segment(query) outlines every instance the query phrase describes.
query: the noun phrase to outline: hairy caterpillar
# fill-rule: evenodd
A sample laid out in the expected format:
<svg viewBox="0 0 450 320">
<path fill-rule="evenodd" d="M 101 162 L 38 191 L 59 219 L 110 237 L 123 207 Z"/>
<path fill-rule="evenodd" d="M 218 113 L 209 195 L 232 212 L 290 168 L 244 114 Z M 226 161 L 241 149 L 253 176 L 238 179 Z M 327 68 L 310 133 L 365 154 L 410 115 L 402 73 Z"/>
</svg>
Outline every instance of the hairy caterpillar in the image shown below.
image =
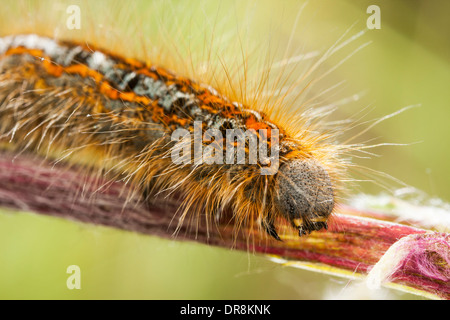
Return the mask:
<svg viewBox="0 0 450 320">
<path fill-rule="evenodd" d="M 320 142 L 290 137 L 264 114 L 222 97 L 213 89 L 155 66 L 148 66 L 136 60 L 123 58 L 93 47 L 69 42 L 59 42 L 32 34 L 0 38 L 1 62 L 0 96 L 3 100 L 0 110 L 2 138 L 15 142 L 14 147 L 48 154 L 52 150 L 61 150 L 57 158 L 77 157 L 77 150 L 88 149 L 104 158 L 97 169 L 113 170 L 119 179 L 130 181 L 150 194 L 179 188 L 185 200 L 180 224 L 188 214 L 204 211 L 213 219 L 227 208 L 231 208 L 238 225 L 258 223 L 273 238 L 280 240 L 274 224 L 275 219 L 282 217 L 289 221 L 300 236 L 327 227 L 326 221 L 334 208 L 334 189 L 331 176 L 316 155 Z M 279 171 L 270 175 L 261 175 L 258 169 L 266 165 L 260 160 L 253 165 L 244 162 L 212 164 L 199 163 L 175 164 L 169 155 L 176 146 L 170 139 L 171 133 L 181 128 L 193 133 L 195 120 L 202 124 L 202 137 L 208 129 L 214 129 L 226 137 L 224 144 L 230 144 L 227 130 L 254 130 L 251 134 L 261 139 L 261 132 L 270 138 L 273 131 L 281 132 L 279 139 L 271 139 L 267 144 L 279 143 L 276 149 L 279 154 Z M 251 150 L 245 145 L 246 159 L 251 158 Z M 238 140 L 237 145 L 246 143 Z"/>
<path fill-rule="evenodd" d="M 2 147 L 20 153 L 25 151 L 39 154 L 62 163 L 81 165 L 87 173 L 129 183 L 150 202 L 155 194 L 180 195 L 183 202 L 178 220 L 179 226 L 204 219 L 208 228 L 217 219 L 233 219 L 236 232 L 244 225 L 251 229 L 259 229 L 274 238 L 280 239 L 275 224 L 287 221 L 299 236 L 327 227 L 327 220 L 332 211 L 349 163 L 339 155 L 362 147 L 333 143 L 342 127 L 322 126 L 321 119 L 333 110 L 329 107 L 307 109 L 297 113 L 294 108 L 306 107 L 311 100 L 295 100 L 318 79 L 314 79 L 304 88 L 299 86 L 329 57 L 362 33 L 341 42 L 346 33 L 321 57 L 307 67 L 299 80 L 290 83 L 284 77 L 275 78 L 275 84 L 286 84 L 281 88 L 272 88 L 270 68 L 278 69 L 289 75 L 289 67 L 299 61 L 315 57 L 317 53 L 305 54 L 273 63 L 268 55 L 262 69 L 258 71 L 253 89 L 249 84 L 245 52 L 240 73 L 225 67 L 227 86 L 216 77 L 214 69 L 205 71 L 206 77 L 195 72 L 193 77 L 183 69 L 178 73 L 178 64 L 171 65 L 163 56 L 164 67 L 159 66 L 158 56 L 163 53 L 153 54 L 154 60 L 134 59 L 135 54 L 127 55 L 127 51 L 96 40 L 96 36 L 82 37 L 65 35 L 50 37 L 51 29 L 38 36 L 25 27 L 18 27 L 14 35 L 4 34 L 0 48 L 2 55 L 2 91 L 3 101 L 1 121 Z M 253 130 L 251 134 L 266 143 L 258 149 L 275 150 L 280 154 L 276 162 L 265 159 L 251 165 L 239 163 L 232 155 L 232 164 L 227 163 L 227 149 L 221 153 L 222 163 L 196 165 L 195 140 L 188 140 L 189 147 L 194 153 L 191 163 L 176 164 L 170 157 L 177 149 L 169 138 L 173 132 L 182 129 L 195 135 L 195 122 L 202 123 L 201 136 L 206 137 L 211 129 L 218 131 L 222 141 L 214 137 L 210 145 L 203 144 L 203 149 L 217 144 L 228 145 L 227 130 Z M 251 159 L 250 141 L 244 141 L 245 159 Z M 275 167 L 275 171 L 268 175 L 261 175 L 261 169 Z M 239 140 L 234 143 L 237 149 L 242 145 Z M 237 82 L 230 80 L 237 73 Z M 284 114 L 289 107 L 295 111 Z M 42 12 L 37 17 L 46 17 Z"/>
</svg>

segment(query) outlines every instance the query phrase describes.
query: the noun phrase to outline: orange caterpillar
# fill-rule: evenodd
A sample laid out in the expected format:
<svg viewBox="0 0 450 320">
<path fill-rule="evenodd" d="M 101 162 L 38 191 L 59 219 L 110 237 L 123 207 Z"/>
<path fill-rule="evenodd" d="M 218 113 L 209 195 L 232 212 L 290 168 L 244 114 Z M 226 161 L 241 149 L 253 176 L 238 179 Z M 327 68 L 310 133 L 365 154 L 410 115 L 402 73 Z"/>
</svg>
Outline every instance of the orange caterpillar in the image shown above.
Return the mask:
<svg viewBox="0 0 450 320">
<path fill-rule="evenodd" d="M 14 147 L 48 155 L 50 151 L 56 159 L 77 158 L 80 150 L 102 158 L 101 167 L 115 173 L 115 178 L 129 181 L 139 188 L 149 200 L 152 194 L 176 190 L 184 198 L 180 225 L 188 215 L 205 212 L 208 220 L 216 220 L 225 210 L 231 210 L 237 226 L 244 224 L 252 228 L 256 221 L 273 238 L 280 240 L 274 222 L 279 218 L 284 218 L 295 228 L 300 236 L 327 227 L 327 220 L 334 208 L 335 190 L 332 174 L 315 155 L 321 141 L 304 141 L 291 137 L 264 114 L 221 96 L 212 88 L 161 68 L 118 56 L 87 44 L 83 45 L 72 42 L 58 42 L 51 39 L 31 34 L 4 37 L 0 39 L 1 56 L 0 63 L 0 118 L 2 139 L 14 142 Z M 181 147 L 171 137 L 176 130 L 182 129 L 188 132 L 195 132 L 195 122 L 200 123 L 201 137 L 213 128 L 223 139 L 213 139 L 211 145 L 218 144 L 244 147 L 246 159 L 250 159 L 253 151 L 249 141 L 229 138 L 228 129 L 248 131 L 259 140 L 266 137 L 265 148 L 277 151 L 278 159 L 260 160 L 253 163 L 238 161 L 209 163 L 194 161 L 177 162 L 169 156 Z M 275 160 L 278 171 L 263 175 L 259 169 L 269 166 L 273 168 Z M 215 148 L 215 156 L 228 157 L 226 153 Z M 280 134 L 273 140 L 272 132 Z M 193 140 L 188 143 L 195 147 Z"/>
</svg>

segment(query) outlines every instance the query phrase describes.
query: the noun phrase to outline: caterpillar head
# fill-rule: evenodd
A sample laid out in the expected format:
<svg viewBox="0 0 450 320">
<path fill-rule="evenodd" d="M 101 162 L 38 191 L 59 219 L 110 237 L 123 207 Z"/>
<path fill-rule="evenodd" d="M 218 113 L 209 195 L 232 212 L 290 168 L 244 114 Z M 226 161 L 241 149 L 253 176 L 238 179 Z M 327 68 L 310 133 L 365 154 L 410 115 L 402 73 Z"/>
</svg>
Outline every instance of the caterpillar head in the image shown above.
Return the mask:
<svg viewBox="0 0 450 320">
<path fill-rule="evenodd" d="M 275 203 L 279 211 L 298 231 L 299 236 L 308 234 L 312 231 L 327 228 L 327 220 L 333 210 L 334 204 L 334 191 L 330 177 L 326 170 L 314 159 L 292 159 L 280 166 L 275 183 L 276 187 L 275 198 Z M 272 236 L 277 233 L 272 230 Z"/>
</svg>

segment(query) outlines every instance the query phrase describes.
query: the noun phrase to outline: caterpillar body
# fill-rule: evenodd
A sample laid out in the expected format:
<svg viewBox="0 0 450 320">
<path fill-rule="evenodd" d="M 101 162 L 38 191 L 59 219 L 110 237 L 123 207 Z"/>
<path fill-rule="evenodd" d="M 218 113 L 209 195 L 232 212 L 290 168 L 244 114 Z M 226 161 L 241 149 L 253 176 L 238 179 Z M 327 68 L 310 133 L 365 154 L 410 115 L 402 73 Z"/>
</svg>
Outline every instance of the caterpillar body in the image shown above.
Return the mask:
<svg viewBox="0 0 450 320">
<path fill-rule="evenodd" d="M 179 192 L 183 200 L 179 222 L 180 226 L 190 216 L 204 212 L 208 223 L 230 210 L 237 227 L 244 225 L 260 228 L 273 238 L 280 240 L 276 227 L 276 220 L 286 220 L 301 236 L 327 227 L 327 220 L 334 209 L 337 179 L 336 174 L 316 152 L 322 141 L 318 139 L 306 141 L 294 136 L 271 120 L 270 116 L 238 101 L 232 101 L 220 94 L 213 88 L 160 67 L 129 58 L 125 58 L 92 45 L 66 41 L 59 41 L 33 34 L 0 37 L 0 142 L 12 149 L 33 151 L 61 161 L 69 158 L 93 171 L 107 172 L 115 179 L 121 179 L 135 185 L 148 200 L 160 192 Z M 173 161 L 171 155 L 187 145 L 172 140 L 173 133 L 177 130 L 194 133 L 199 122 L 202 138 L 211 130 L 217 133 L 208 145 L 202 141 L 202 147 L 214 145 L 231 145 L 244 147 L 245 159 L 252 158 L 250 140 L 230 140 L 226 130 L 242 130 L 265 143 L 257 148 L 274 150 L 279 154 L 276 173 L 262 175 L 260 169 L 272 167 L 274 160 L 260 159 L 253 163 L 246 162 L 228 163 L 226 153 L 215 154 L 221 161 L 212 163 L 198 162 L 194 155 L 178 163 Z M 187 142 L 193 149 L 197 147 L 192 139 Z M 89 161 L 97 156 L 102 161 Z"/>
</svg>

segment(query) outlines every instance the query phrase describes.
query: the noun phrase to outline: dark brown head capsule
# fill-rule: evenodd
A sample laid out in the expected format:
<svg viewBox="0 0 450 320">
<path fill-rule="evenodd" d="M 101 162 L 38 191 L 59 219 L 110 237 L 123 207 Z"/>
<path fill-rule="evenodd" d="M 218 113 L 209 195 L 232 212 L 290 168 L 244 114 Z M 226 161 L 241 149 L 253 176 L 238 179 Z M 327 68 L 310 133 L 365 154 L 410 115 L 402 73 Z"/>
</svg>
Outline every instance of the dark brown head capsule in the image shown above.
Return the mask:
<svg viewBox="0 0 450 320">
<path fill-rule="evenodd" d="M 286 219 L 291 222 L 292 226 L 298 230 L 299 236 L 306 235 L 312 231 L 327 228 L 327 220 L 333 210 L 334 204 L 334 192 L 330 177 L 326 170 L 314 159 L 299 160 L 301 159 L 292 159 L 281 166 L 277 174 L 276 181 L 276 191 L 275 202 L 279 210 Z M 275 238 L 280 239 L 273 228 L 265 229 Z"/>
</svg>

